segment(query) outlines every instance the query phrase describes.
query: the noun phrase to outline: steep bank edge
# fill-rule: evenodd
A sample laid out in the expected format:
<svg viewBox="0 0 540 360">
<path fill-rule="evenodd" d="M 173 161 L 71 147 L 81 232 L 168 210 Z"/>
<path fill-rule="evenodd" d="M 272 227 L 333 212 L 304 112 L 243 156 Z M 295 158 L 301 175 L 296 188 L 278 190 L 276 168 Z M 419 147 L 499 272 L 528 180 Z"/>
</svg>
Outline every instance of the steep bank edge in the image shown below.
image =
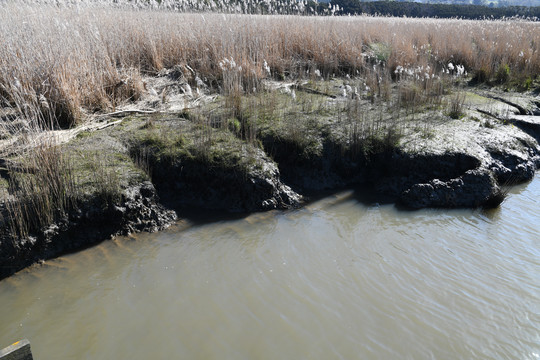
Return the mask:
<svg viewBox="0 0 540 360">
<path fill-rule="evenodd" d="M 76 210 L 39 232 L 24 239 L 17 239 L 4 232 L 0 242 L 0 279 L 7 277 L 24 268 L 40 261 L 50 259 L 66 253 L 88 247 L 116 235 L 125 235 L 131 233 L 145 231 L 152 232 L 161 230 L 169 226 L 176 218 L 176 214 L 160 205 L 154 187 L 149 181 L 128 187 L 123 191 L 121 201 L 104 208 L 91 199 L 79 206 Z"/>
<path fill-rule="evenodd" d="M 434 207 L 468 207 L 495 206 L 502 201 L 499 184 L 511 181 L 519 182 L 529 180 L 534 176 L 534 171 L 540 167 L 540 147 L 537 140 L 516 127 L 501 125 L 486 128 L 472 122 L 457 124 L 460 131 L 450 122 L 439 128 L 441 134 L 431 139 L 423 139 L 422 149 L 402 147 L 374 155 L 369 163 L 344 161 L 336 151 L 323 152 L 325 159 L 315 159 L 316 163 L 325 162 L 323 175 L 329 173 L 339 174 L 342 181 L 331 183 L 360 186 L 367 180 L 378 183 L 378 191 L 393 195 L 397 201 L 411 208 Z M 89 246 L 114 235 L 142 231 L 155 231 L 163 229 L 176 219 L 176 214 L 159 204 L 154 185 L 147 181 L 140 181 L 124 188 L 120 202 L 104 208 L 89 200 L 73 212 L 31 237 L 18 241 L 5 235 L 0 244 L 0 279 L 36 262 Z M 199 206 L 221 210 L 256 211 L 299 206 L 301 197 L 280 181 L 280 174 L 275 164 L 259 149 L 251 149 L 252 153 L 257 155 L 254 163 L 263 163 L 250 168 L 250 173 L 238 173 L 236 166 L 210 173 L 202 162 L 191 169 L 182 156 L 169 163 L 167 169 L 172 173 L 161 185 L 162 196 L 168 196 L 178 191 L 179 181 L 195 193 L 186 197 L 185 206 Z M 304 173 L 309 177 L 317 176 L 317 167 L 313 167 L 314 172 Z M 528 125 L 537 132 L 540 125 L 534 122 Z M 180 173 L 188 169 L 192 175 L 185 177 Z M 164 165 L 154 160 L 151 165 L 160 167 Z M 289 199 L 285 201 L 279 198 L 284 192 Z M 211 188 L 207 196 L 200 192 L 203 188 L 207 190 Z M 226 192 L 226 196 L 221 196 L 223 189 L 234 189 Z M 335 143 L 328 149 L 340 149 Z M 450 147 L 448 135 L 454 139 Z M 205 181 L 204 177 L 212 177 L 212 181 Z M 351 166 L 344 172 L 344 165 Z M 312 179 L 302 183 L 314 183 Z M 240 202 L 236 201 L 238 196 L 242 197 Z M 142 125 L 135 122 L 137 129 Z M 456 137 L 464 141 L 455 141 Z M 231 184 L 224 186 L 228 180 Z M 164 173 L 158 176 L 168 176 Z"/>
</svg>

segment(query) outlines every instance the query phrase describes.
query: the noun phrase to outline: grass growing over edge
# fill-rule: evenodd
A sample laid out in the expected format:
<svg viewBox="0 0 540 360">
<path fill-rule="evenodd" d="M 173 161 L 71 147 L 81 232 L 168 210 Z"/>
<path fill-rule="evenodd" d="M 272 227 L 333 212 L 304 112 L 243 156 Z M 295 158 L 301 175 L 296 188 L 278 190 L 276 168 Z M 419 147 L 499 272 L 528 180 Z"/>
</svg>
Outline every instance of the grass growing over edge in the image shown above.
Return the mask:
<svg viewBox="0 0 540 360">
<path fill-rule="evenodd" d="M 76 186 L 69 158 L 63 153 L 59 147 L 44 143 L 30 150 L 20 168 L 16 169 L 8 168 L 10 176 L 9 186 L 12 197 L 6 202 L 7 214 L 7 222 L 11 230 L 12 237 L 25 238 L 32 233 L 50 225 L 66 215 L 77 206 L 80 196 Z"/>
</svg>

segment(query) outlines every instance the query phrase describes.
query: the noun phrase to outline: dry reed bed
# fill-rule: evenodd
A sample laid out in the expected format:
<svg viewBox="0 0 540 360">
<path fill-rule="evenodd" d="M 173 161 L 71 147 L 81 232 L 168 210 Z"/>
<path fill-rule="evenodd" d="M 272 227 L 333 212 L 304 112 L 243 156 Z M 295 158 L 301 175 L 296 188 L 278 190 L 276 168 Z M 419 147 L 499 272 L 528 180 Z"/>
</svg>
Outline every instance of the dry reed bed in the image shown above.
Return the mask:
<svg viewBox="0 0 540 360">
<path fill-rule="evenodd" d="M 22 130 L 28 133 L 27 139 L 38 139 L 43 130 L 58 127 L 71 127 L 86 118 L 85 114 L 112 109 L 124 102 L 138 99 L 146 90 L 143 77 L 178 65 L 192 86 L 203 86 L 226 95 L 227 107 L 236 111 L 232 116 L 238 116 L 243 109 L 242 94 L 258 90 L 262 79 L 325 78 L 350 75 L 362 94 L 361 84 L 374 88 L 383 82 L 413 80 L 415 87 L 401 87 L 401 96 L 406 103 L 418 102 L 416 85 L 424 85 L 445 73 L 446 78 L 452 78 L 461 66 L 470 73 L 481 71 L 488 77 L 493 77 L 501 66 L 507 66 L 513 77 L 537 77 L 540 67 L 539 43 L 540 24 L 526 21 L 477 21 L 355 17 L 326 17 L 196 14 L 151 10 L 124 9 L 100 6 L 64 7 L 34 4 L 0 3 L 0 121 L 1 138 Z M 54 143 L 36 141 L 38 146 L 24 152 L 13 145 L 0 150 L 0 158 L 14 153 L 26 162 L 22 170 L 10 169 L 8 220 L 13 234 L 22 237 L 62 217 L 81 200 L 81 193 L 75 180 L 70 160 Z M 111 197 L 121 190 L 109 186 L 117 181 L 104 172 L 95 182 L 96 188 Z M 358 117 L 363 128 L 364 120 L 357 112 L 350 110 L 352 142 L 369 135 L 357 132 Z M 254 141 L 255 135 L 244 131 L 243 140 Z M 107 167 L 97 161 L 94 174 Z M 263 103 L 271 98 L 263 94 Z M 244 129 L 255 131 L 251 125 Z M 258 109 L 247 109 L 258 114 Z"/>
<path fill-rule="evenodd" d="M 140 74 L 187 64 L 193 84 L 197 76 L 210 87 L 217 89 L 223 85 L 224 79 L 232 73 L 239 78 L 244 91 L 251 91 L 262 78 L 305 77 L 307 72 L 320 73 L 324 77 L 347 74 L 365 76 L 376 64 L 378 74 L 395 78 L 395 68 L 421 69 L 422 73 L 431 76 L 448 70 L 448 64 L 461 65 L 470 73 L 481 71 L 490 78 L 502 66 L 507 66 L 513 76 L 536 77 L 540 68 L 540 24 L 526 21 L 475 21 L 362 17 L 321 17 L 195 14 L 145 10 L 131 10 L 95 7 L 74 8 L 6 3 L 0 6 L 0 87 L 0 102 L 17 110 L 19 114 L 38 128 L 48 127 L 55 121 L 65 128 L 84 118 L 83 113 L 114 108 L 119 102 L 138 98 L 145 90 Z"/>
</svg>

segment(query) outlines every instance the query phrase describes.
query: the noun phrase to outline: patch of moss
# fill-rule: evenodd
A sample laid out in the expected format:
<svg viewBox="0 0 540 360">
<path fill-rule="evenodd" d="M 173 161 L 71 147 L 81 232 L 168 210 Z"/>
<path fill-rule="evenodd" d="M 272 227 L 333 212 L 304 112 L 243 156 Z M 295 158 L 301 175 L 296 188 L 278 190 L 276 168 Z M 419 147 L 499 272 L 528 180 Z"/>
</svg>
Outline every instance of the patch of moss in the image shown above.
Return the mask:
<svg viewBox="0 0 540 360">
<path fill-rule="evenodd" d="M 84 131 L 77 134 L 77 139 L 83 139 L 91 136 L 91 132 L 87 131 Z"/>
<path fill-rule="evenodd" d="M 0 177 L 0 199 L 1 199 L 6 195 L 8 194 L 9 185 L 9 181 L 5 178 L 4 177 Z"/>
<path fill-rule="evenodd" d="M 190 121 L 178 122 L 172 121 L 166 124 L 158 124 L 152 129 L 139 129 L 131 135 L 131 154 L 133 158 L 141 154 L 146 154 L 151 167 L 158 168 L 162 173 L 168 168 L 176 166 L 186 162 L 201 164 L 213 169 L 226 169 L 245 172 L 256 163 L 255 147 L 238 138 L 226 127 L 215 128 L 204 122 L 200 115 L 193 115 L 194 122 Z"/>
<path fill-rule="evenodd" d="M 119 140 L 102 131 L 88 132 L 84 137 L 78 137 L 73 141 L 63 146 L 64 153 L 68 154 L 71 169 L 76 186 L 81 195 L 85 197 L 100 197 L 106 203 L 115 202 L 119 200 L 122 189 L 149 179 L 144 171 L 133 162 L 127 150 Z"/>
</svg>

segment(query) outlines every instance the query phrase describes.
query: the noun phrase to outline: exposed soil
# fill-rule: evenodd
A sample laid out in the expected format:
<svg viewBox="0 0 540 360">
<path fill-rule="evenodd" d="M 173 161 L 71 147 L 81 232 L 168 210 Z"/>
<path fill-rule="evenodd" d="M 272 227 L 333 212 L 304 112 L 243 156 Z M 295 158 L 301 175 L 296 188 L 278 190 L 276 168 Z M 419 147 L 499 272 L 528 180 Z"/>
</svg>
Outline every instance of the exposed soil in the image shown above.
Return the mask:
<svg viewBox="0 0 540 360">
<path fill-rule="evenodd" d="M 11 164 L 0 172 L 2 189 L 0 239 L 0 279 L 34 263 L 86 247 L 115 235 L 141 231 L 159 231 L 176 220 L 175 209 L 189 214 L 189 209 L 209 209 L 221 211 L 246 212 L 297 208 L 311 195 L 321 191 L 350 187 L 371 186 L 381 195 L 409 208 L 438 207 L 494 207 L 504 200 L 504 186 L 530 180 L 540 165 L 540 128 L 538 95 L 530 94 L 510 94 L 498 91 L 474 88 L 467 89 L 461 117 L 448 116 L 444 107 L 423 104 L 410 110 L 397 110 L 373 101 L 373 95 L 346 92 L 352 87 L 344 80 L 295 83 L 266 83 L 267 92 L 241 98 L 231 105 L 232 97 L 210 95 L 208 88 L 186 82 L 180 69 L 172 69 L 145 80 L 147 92 L 139 101 L 117 109 L 114 113 L 90 116 L 85 125 L 74 129 L 41 133 L 39 141 L 53 142 L 69 157 L 74 178 L 80 192 L 78 203 L 50 224 L 22 237 L 15 235 L 9 221 L 8 206 L 13 200 L 14 185 L 10 179 L 21 160 L 16 153 L 32 146 L 32 142 L 24 141 L 24 132 L 4 136 L 1 144 L 4 162 Z M 109 195 L 103 197 L 105 187 Z"/>
</svg>

